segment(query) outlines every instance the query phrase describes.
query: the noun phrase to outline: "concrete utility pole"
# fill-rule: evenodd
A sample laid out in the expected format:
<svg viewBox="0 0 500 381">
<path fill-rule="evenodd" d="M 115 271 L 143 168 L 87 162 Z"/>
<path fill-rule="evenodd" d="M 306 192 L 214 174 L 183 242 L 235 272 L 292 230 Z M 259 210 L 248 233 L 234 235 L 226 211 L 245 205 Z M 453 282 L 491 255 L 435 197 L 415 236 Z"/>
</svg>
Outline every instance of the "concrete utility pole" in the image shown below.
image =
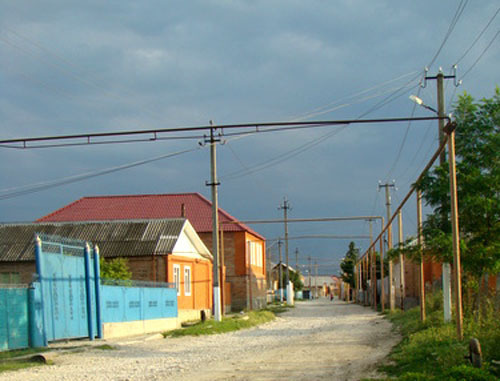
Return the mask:
<svg viewBox="0 0 500 381">
<path fill-rule="evenodd" d="M 206 184 L 207 186 L 211 186 L 212 202 L 212 243 L 213 265 L 213 297 L 214 317 L 217 322 L 223 320 L 221 316 L 219 270 L 219 237 L 218 205 L 218 195 L 217 186 L 221 184 L 217 180 L 216 157 L 216 144 L 221 141 L 214 136 L 216 128 L 212 127 L 210 130 L 210 138 L 207 142 L 210 144 L 211 170 L 211 182 Z M 212 121 L 209 122 L 212 126 Z"/>
<path fill-rule="evenodd" d="M 393 277 L 393 264 L 392 260 L 389 260 L 388 266 L 389 290 L 389 302 L 390 310 L 394 312 L 395 304 L 394 286 Z M 390 187 L 395 188 L 394 180 L 392 184 L 388 183 L 384 184 L 379 183 L 379 188 L 385 188 L 386 204 L 387 220 L 390 221 L 392 215 L 391 212 L 391 204 Z M 387 232 L 387 236 L 388 250 L 391 250 L 393 246 L 393 242 L 392 223 L 388 225 Z"/>
<path fill-rule="evenodd" d="M 295 260 L 295 270 L 298 271 L 298 258 L 299 250 L 300 249 L 296 248 L 295 255 L 296 255 Z"/>
<path fill-rule="evenodd" d="M 437 94 L 437 99 L 438 107 L 437 111 L 429 107 L 425 107 L 437 113 L 440 118 L 438 121 L 438 128 L 439 144 L 441 145 L 444 139 L 444 131 L 445 119 L 442 119 L 446 116 L 445 111 L 445 99 L 443 83 L 445 79 L 453 79 L 456 87 L 461 83 L 456 81 L 456 73 L 452 75 L 444 75 L 440 67 L 437 76 L 425 76 L 425 81 L 430 80 L 436 80 Z M 442 268 L 443 278 L 443 305 L 444 321 L 447 322 L 451 321 L 451 269 L 449 263 L 443 263 Z M 444 149 L 439 156 L 439 163 L 441 167 L 446 162 L 446 153 Z M 446 211 L 443 210 L 442 219 L 443 224 L 447 219 Z M 453 68 L 456 71 L 456 67 Z"/>
<path fill-rule="evenodd" d="M 289 264 L 289 258 L 288 235 L 288 210 L 291 209 L 288 201 L 285 196 L 283 203 L 279 208 L 279 210 L 283 210 L 284 214 L 284 226 L 285 244 L 286 270 L 286 279 L 287 301 L 288 304 L 293 304 L 292 299 L 290 283 Z"/>
<path fill-rule="evenodd" d="M 418 243 L 420 250 L 421 257 L 420 264 L 420 283 L 419 287 L 420 291 L 420 304 L 421 320 L 424 321 L 426 320 L 425 299 L 425 291 L 424 266 L 422 248 L 423 244 L 422 227 L 422 198 L 421 191 L 417 189 L 417 228 L 418 232 L 417 235 Z"/>
<path fill-rule="evenodd" d="M 283 282 L 282 265 L 283 267 L 282 258 L 282 250 L 281 252 L 282 241 L 280 240 L 278 240 L 279 256 L 279 283 L 280 301 L 282 304 L 283 300 Z"/>
</svg>

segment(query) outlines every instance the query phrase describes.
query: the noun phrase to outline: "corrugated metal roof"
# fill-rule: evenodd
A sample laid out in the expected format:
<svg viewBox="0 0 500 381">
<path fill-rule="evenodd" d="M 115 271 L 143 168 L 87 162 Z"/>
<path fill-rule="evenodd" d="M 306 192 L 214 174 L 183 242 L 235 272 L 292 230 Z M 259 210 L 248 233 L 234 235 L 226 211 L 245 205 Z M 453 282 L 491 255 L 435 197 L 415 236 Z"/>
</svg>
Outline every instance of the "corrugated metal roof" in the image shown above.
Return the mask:
<svg viewBox="0 0 500 381">
<path fill-rule="evenodd" d="M 116 221 L 84 222 L 13 224 L 0 225 L 0 261 L 34 261 L 34 237 L 36 233 L 41 233 L 85 241 L 99 246 L 101 257 L 112 257 L 151 256 L 157 254 L 168 254 L 172 252 L 186 220 L 182 218 L 170 219 L 143 221 Z"/>
<path fill-rule="evenodd" d="M 177 218 L 181 216 L 182 206 L 184 206 L 185 216 L 191 223 L 198 233 L 212 232 L 212 217 L 211 202 L 199 193 L 185 193 L 183 194 L 122 195 L 87 197 L 82 198 L 37 220 L 39 222 L 84 221 L 123 220 Z M 246 231 L 263 240 L 265 238 L 243 223 L 238 223 L 237 219 L 219 207 L 219 219 L 221 226 L 225 232 L 238 231 Z M 229 224 L 223 222 L 237 222 Z"/>
</svg>

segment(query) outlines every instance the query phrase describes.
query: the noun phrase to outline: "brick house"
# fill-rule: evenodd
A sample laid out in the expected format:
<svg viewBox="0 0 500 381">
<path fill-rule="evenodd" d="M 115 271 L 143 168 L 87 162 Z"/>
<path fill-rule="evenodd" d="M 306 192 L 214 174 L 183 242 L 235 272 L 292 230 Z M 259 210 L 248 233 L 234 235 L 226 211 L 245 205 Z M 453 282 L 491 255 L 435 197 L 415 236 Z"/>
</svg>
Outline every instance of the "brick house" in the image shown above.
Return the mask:
<svg viewBox="0 0 500 381">
<path fill-rule="evenodd" d="M 127 195 L 84 197 L 36 221 L 41 222 L 74 221 L 129 220 L 185 217 L 189 220 L 204 243 L 208 248 L 212 249 L 212 205 L 210 201 L 198 193 L 183 193 L 181 194 Z M 223 265 L 223 279 L 222 296 L 226 311 L 230 309 L 234 310 L 263 308 L 266 304 L 266 271 L 265 238 L 219 207 L 219 214 L 221 242 L 221 261 Z"/>
<path fill-rule="evenodd" d="M 171 219 L 132 221 L 70 222 L 18 224 L 10 224 L 0 225 L 0 273 L 5 281 L 9 278 L 9 283 L 30 283 L 35 272 L 34 235 L 41 233 L 91 242 L 99 247 L 101 257 L 105 259 L 126 258 L 134 280 L 167 282 L 174 283 L 177 288 L 179 321 L 184 321 L 200 318 L 202 310 L 205 315 L 210 315 L 212 307 L 212 255 L 203 243 L 188 220 L 184 218 Z"/>
</svg>

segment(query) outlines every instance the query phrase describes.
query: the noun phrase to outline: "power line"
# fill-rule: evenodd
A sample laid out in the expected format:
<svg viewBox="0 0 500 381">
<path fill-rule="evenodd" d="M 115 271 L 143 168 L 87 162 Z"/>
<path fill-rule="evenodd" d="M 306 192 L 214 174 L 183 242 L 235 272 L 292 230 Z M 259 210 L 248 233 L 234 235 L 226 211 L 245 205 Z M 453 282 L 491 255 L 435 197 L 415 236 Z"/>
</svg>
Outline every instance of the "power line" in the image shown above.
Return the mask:
<svg viewBox="0 0 500 381">
<path fill-rule="evenodd" d="M 101 81 L 94 79 L 90 79 L 81 75 L 82 69 L 77 65 L 63 57 L 46 48 L 40 44 L 22 35 L 10 28 L 4 28 L 8 30 L 11 35 L 15 35 L 17 38 L 29 43 L 37 48 L 46 55 L 46 56 L 37 56 L 28 48 L 18 44 L 6 35 L 5 37 L 0 34 L 0 41 L 14 48 L 19 50 L 37 60 L 41 60 L 82 84 L 93 87 L 93 88 L 103 90 L 112 99 L 121 103 L 123 102 L 123 98 L 110 91 L 107 87 L 102 86 Z M 133 107 L 140 108 L 142 112 L 146 113 L 160 120 L 164 119 L 157 112 L 143 106 L 139 106 L 135 102 Z M 135 97 L 135 95 L 122 87 L 120 89 L 120 94 L 126 93 L 131 96 Z M 47 56 L 51 56 L 54 61 L 51 61 Z"/>
<path fill-rule="evenodd" d="M 500 11 L 500 6 L 485 26 L 474 40 L 470 46 L 469 47 L 455 63 L 455 65 L 459 65 L 457 64 L 468 54 L 491 24 L 496 17 Z"/>
<path fill-rule="evenodd" d="M 242 171 L 240 170 L 232 172 L 226 175 L 221 175 L 221 180 L 231 180 L 239 178 L 256 172 L 271 167 L 298 155 L 303 152 L 319 144 L 344 130 L 348 126 L 344 126 L 337 130 L 331 131 L 323 135 L 316 139 L 310 141 L 284 153 L 278 155 L 268 160 L 264 161 L 249 168 L 244 166 L 245 169 Z"/>
<path fill-rule="evenodd" d="M 185 150 L 158 156 L 151 158 L 122 165 L 91 172 L 89 172 L 45 182 L 37 183 L 24 186 L 0 190 L 0 200 L 9 199 L 57 187 L 85 180 L 89 178 L 96 177 L 143 165 L 169 158 L 200 149 L 201 147 Z"/>
<path fill-rule="evenodd" d="M 411 121 L 409 121 L 399 149 L 395 159 L 392 164 L 386 176 L 386 180 L 387 182 L 389 178 L 395 169 L 398 163 L 405 145 L 411 125 Z M 412 111 L 410 116 L 413 117 L 415 113 L 417 104 L 415 102 L 413 105 Z M 417 93 L 417 97 L 419 97 L 421 89 L 421 87 L 419 87 Z"/>
<path fill-rule="evenodd" d="M 486 52 L 491 46 L 500 33 L 500 30 L 499 30 L 492 39 L 486 47 L 478 57 L 475 61 L 463 75 L 461 78 L 461 80 L 473 69 L 483 56 Z"/>
<path fill-rule="evenodd" d="M 214 126 L 208 126 L 181 127 L 143 130 L 133 130 L 112 132 L 51 136 L 21 138 L 0 140 L 0 145 L 4 147 L 25 149 L 34 148 L 43 148 L 44 146 L 31 147 L 27 144 L 37 142 L 60 141 L 83 140 L 82 144 L 109 144 L 126 142 L 126 140 L 120 141 L 96 141 L 95 139 L 124 136 L 131 136 L 150 135 L 150 138 L 143 141 L 156 141 L 161 138 L 157 135 L 164 134 L 182 132 L 210 131 Z M 410 120 L 417 121 L 448 119 L 447 117 L 430 116 L 411 118 L 406 117 L 394 118 L 365 119 L 329 120 L 306 122 L 270 122 L 220 125 L 216 126 L 218 130 L 230 129 L 247 130 L 239 133 L 242 134 L 247 134 L 251 132 L 282 131 L 294 128 L 312 128 L 356 124 L 365 124 L 406 122 Z M 183 136 L 175 138 L 192 138 L 192 136 Z M 54 143 L 51 148 L 56 146 Z M 18 144 L 14 147 L 12 144 Z"/>
<path fill-rule="evenodd" d="M 468 0 L 461 0 L 453 17 L 448 28 L 448 30 L 442 42 L 434 56 L 431 61 L 427 66 L 429 69 L 432 66 L 441 52 L 443 48 L 454 29 L 466 6 L 468 2 Z"/>
<path fill-rule="evenodd" d="M 408 73 L 369 88 L 338 100 L 316 108 L 307 113 L 296 116 L 290 120 L 302 120 L 309 117 L 320 115 L 334 110 L 337 108 L 331 109 L 326 109 L 334 106 L 338 106 L 340 103 L 361 95 L 365 94 L 371 91 L 379 88 L 396 81 L 416 73 L 415 71 Z M 339 105 L 342 107 L 350 105 L 349 103 L 344 105 Z M 362 99 L 363 100 L 370 99 L 370 97 Z M 382 94 L 377 94 L 374 96 L 378 96 Z"/>
</svg>

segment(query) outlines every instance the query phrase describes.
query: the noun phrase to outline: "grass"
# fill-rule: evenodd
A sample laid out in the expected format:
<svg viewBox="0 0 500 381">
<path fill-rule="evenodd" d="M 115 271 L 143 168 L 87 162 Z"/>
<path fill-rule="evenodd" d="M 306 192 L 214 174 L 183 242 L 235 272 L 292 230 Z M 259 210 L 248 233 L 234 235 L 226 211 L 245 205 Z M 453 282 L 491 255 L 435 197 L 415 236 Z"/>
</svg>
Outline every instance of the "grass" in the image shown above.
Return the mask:
<svg viewBox="0 0 500 381">
<path fill-rule="evenodd" d="M 403 312 L 399 311 L 386 314 L 403 336 L 401 343 L 395 347 L 390 356 L 390 364 L 381 366 L 380 370 L 384 372 L 389 376 L 388 380 L 432 380 L 500 380 L 500 369 L 497 368 L 492 360 L 500 360 L 500 322 L 493 309 L 481 319 L 477 320 L 470 316 L 464 317 L 464 341 L 458 341 L 454 323 L 444 323 L 443 318 L 443 312 L 440 306 L 441 295 L 437 294 L 429 297 L 426 304 L 427 318 L 425 322 L 420 322 L 420 311 L 419 307 Z M 468 355 L 468 346 L 469 340 L 474 337 L 480 341 L 483 355 L 483 367 L 479 369 L 473 368 L 464 356 Z"/>
<path fill-rule="evenodd" d="M 30 348 L 26 349 L 22 349 L 0 352 L 0 372 L 10 371 L 22 369 L 31 367 L 35 366 L 46 365 L 42 363 L 42 362 L 24 358 L 22 359 L 16 360 L 16 358 L 23 357 L 42 352 L 48 351 L 48 348 Z"/>
<path fill-rule="evenodd" d="M 196 336 L 214 334 L 224 333 L 238 330 L 248 328 L 271 321 L 275 318 L 275 314 L 268 310 L 261 310 L 259 311 L 249 311 L 248 313 L 240 315 L 235 315 L 231 317 L 225 317 L 219 322 L 215 321 L 212 319 L 201 322 L 192 326 L 180 329 L 169 331 L 163 333 L 164 337 Z"/>
</svg>

